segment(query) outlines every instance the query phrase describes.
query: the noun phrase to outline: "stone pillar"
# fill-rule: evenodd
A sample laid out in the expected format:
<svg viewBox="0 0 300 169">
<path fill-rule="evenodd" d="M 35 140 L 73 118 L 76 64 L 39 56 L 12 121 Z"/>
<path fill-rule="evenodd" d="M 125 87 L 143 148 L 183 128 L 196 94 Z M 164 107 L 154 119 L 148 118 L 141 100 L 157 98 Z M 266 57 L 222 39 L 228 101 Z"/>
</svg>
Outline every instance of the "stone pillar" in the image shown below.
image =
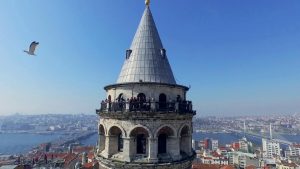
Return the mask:
<svg viewBox="0 0 300 169">
<path fill-rule="evenodd" d="M 172 136 L 170 136 L 169 138 L 168 136 L 167 143 L 167 152 L 171 155 L 173 160 L 180 160 L 181 157 L 180 152 L 180 138 Z"/>
<path fill-rule="evenodd" d="M 156 111 L 156 104 L 154 100 L 152 102 L 151 100 L 150 107 L 150 108 L 152 112 Z"/>
<path fill-rule="evenodd" d="M 148 138 L 149 151 L 148 156 L 148 161 L 151 162 L 156 162 L 158 161 L 157 154 L 157 149 L 158 149 L 157 145 L 158 147 L 157 142 L 157 138 Z"/>
<path fill-rule="evenodd" d="M 131 162 L 132 156 L 133 155 L 132 152 L 133 146 L 132 148 L 132 143 L 134 138 L 123 138 L 123 153 L 124 161 L 129 162 Z"/>
<path fill-rule="evenodd" d="M 187 143 L 188 149 L 188 154 L 191 156 L 193 154 L 192 147 L 192 136 L 191 135 L 187 137 L 188 141 L 188 145 Z"/>
<path fill-rule="evenodd" d="M 101 134 L 99 134 L 98 148 L 99 152 L 103 151 L 105 148 L 105 143 L 106 145 L 105 140 L 105 135 Z"/>
<path fill-rule="evenodd" d="M 131 111 L 130 110 L 130 104 L 128 100 L 125 104 L 126 106 L 125 105 L 126 111 L 127 112 Z"/>
<path fill-rule="evenodd" d="M 103 152 L 102 151 L 102 155 L 106 158 L 109 158 L 111 153 L 110 152 L 110 148 L 109 150 L 110 144 L 110 136 L 108 135 L 104 136 L 106 137 L 105 142 L 105 148 Z"/>
<path fill-rule="evenodd" d="M 111 103 L 107 102 L 106 105 L 106 111 L 111 111 Z"/>
<path fill-rule="evenodd" d="M 181 150 L 184 151 L 187 155 L 191 156 L 193 152 L 192 149 L 192 137 L 190 136 L 181 136 L 181 144 L 180 142 Z"/>
<path fill-rule="evenodd" d="M 109 158 L 114 154 L 118 152 L 118 137 L 116 136 L 112 136 L 106 135 L 105 144 L 105 148 L 103 152 L 103 156 L 106 158 Z"/>
</svg>

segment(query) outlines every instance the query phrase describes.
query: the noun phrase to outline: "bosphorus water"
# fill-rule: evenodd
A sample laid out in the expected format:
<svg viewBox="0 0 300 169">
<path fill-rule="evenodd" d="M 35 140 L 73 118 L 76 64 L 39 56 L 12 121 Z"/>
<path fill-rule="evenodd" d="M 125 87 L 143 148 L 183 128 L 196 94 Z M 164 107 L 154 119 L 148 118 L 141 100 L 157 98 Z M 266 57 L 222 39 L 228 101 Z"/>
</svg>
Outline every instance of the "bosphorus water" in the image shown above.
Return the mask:
<svg viewBox="0 0 300 169">
<path fill-rule="evenodd" d="M 64 135 L 58 134 L 42 135 L 38 134 L 18 133 L 8 134 L 3 133 L 1 134 L 0 135 L 0 154 L 20 154 L 25 153 L 29 151 L 34 147 L 40 144 L 58 139 Z M 202 140 L 205 138 L 211 138 L 219 140 L 219 145 L 223 145 L 233 143 L 231 142 L 236 141 L 242 137 L 233 133 L 201 133 L 203 132 L 195 133 L 197 132 L 193 133 L 193 139 L 198 140 Z M 98 138 L 98 134 L 95 134 L 83 140 L 81 140 L 81 144 L 91 146 L 95 146 Z M 282 135 L 282 137 L 289 141 L 294 142 L 300 142 L 300 135 Z M 250 141 L 259 146 L 261 145 L 261 139 L 259 138 L 251 137 L 247 137 L 249 141 Z"/>
<path fill-rule="evenodd" d="M 3 154 L 20 154 L 25 153 L 29 151 L 34 147 L 39 145 L 39 144 L 51 141 L 58 139 L 61 135 L 62 134 L 47 134 L 47 135 L 24 133 L 0 133 L 0 153 Z"/>
</svg>

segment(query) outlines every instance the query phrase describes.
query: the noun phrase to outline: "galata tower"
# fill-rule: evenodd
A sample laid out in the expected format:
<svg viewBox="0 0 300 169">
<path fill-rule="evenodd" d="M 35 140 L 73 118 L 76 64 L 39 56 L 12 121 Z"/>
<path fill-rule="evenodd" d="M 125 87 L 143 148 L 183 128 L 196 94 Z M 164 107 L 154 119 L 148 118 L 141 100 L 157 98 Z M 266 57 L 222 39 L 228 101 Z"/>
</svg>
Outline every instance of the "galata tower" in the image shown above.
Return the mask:
<svg viewBox="0 0 300 169">
<path fill-rule="evenodd" d="M 163 46 L 151 12 L 150 7 L 150 0 L 146 0 L 146 6 L 144 12 L 130 48 L 126 52 L 124 58 L 125 60 L 118 79 L 116 83 L 104 87 L 106 93 L 106 97 L 101 103 L 101 108 L 95 111 L 100 116 L 99 125 L 99 137 L 96 154 L 100 169 L 191 169 L 192 164 L 195 154 L 191 147 L 192 139 L 192 118 L 196 113 L 192 107 L 192 102 L 187 100 L 186 95 L 189 88 L 185 86 L 177 84 L 167 57 L 167 51 Z"/>
</svg>

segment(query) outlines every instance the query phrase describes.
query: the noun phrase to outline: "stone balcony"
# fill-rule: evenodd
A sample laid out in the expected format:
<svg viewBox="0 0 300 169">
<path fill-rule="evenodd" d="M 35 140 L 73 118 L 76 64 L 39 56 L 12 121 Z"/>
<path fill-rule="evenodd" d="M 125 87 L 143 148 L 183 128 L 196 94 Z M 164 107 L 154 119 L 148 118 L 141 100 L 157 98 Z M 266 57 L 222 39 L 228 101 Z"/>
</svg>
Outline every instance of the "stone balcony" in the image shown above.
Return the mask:
<svg viewBox="0 0 300 169">
<path fill-rule="evenodd" d="M 113 116 L 128 115 L 149 116 L 154 116 L 159 115 L 161 116 L 168 115 L 172 114 L 178 116 L 187 115 L 194 116 L 196 113 L 196 111 L 192 109 L 192 102 L 188 101 L 176 102 L 163 102 L 165 103 L 157 102 L 150 102 L 152 101 L 144 102 L 128 102 L 122 101 L 124 102 L 102 102 L 101 105 L 100 109 L 96 109 L 96 114 L 103 116 L 108 116 L 106 115 Z"/>
</svg>

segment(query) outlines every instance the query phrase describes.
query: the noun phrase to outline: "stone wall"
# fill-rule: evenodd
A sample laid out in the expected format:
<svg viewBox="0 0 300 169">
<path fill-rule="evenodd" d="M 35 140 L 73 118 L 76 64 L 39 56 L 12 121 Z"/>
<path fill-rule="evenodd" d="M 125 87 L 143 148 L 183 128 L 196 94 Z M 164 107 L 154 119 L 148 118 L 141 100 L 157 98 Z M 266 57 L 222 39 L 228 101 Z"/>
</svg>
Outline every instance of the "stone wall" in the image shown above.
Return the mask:
<svg viewBox="0 0 300 169">
<path fill-rule="evenodd" d="M 112 101 L 115 101 L 122 92 L 124 99 L 135 97 L 140 93 L 144 93 L 145 94 L 147 99 L 150 98 L 154 98 L 155 102 L 159 100 L 159 96 L 162 92 L 163 93 L 167 96 L 167 101 L 171 100 L 175 101 L 178 95 L 183 99 L 185 98 L 185 94 L 186 92 L 184 88 L 179 87 L 175 87 L 175 85 L 172 89 L 170 86 L 163 85 L 143 84 L 131 84 L 133 85 L 122 86 L 114 88 L 108 89 L 107 94 L 107 99 L 110 94 Z"/>
<path fill-rule="evenodd" d="M 136 139 L 133 135 L 133 132 L 137 129 L 143 130 L 143 132 L 147 133 L 146 148 L 146 153 L 143 155 L 147 158 L 142 161 L 150 162 L 154 162 L 158 161 L 158 136 L 160 132 L 167 132 L 164 130 L 168 130 L 167 146 L 166 148 L 168 157 L 174 160 L 180 160 L 181 158 L 180 151 L 184 151 L 187 155 L 191 155 L 192 151 L 191 143 L 192 139 L 191 135 L 192 133 L 192 123 L 191 118 L 181 119 L 171 119 L 175 117 L 167 119 L 148 118 L 146 119 L 130 119 L 130 118 L 126 120 L 120 119 L 104 118 L 100 119 L 99 128 L 101 128 L 105 134 L 105 137 L 100 137 L 99 146 L 99 154 L 106 158 L 111 158 L 115 154 L 119 153 L 123 158 L 117 160 L 130 162 L 135 160 L 137 155 L 136 152 L 136 145 L 137 147 Z M 123 152 L 118 152 L 118 142 L 116 137 L 112 136 L 111 132 L 112 128 L 118 128 L 122 134 L 123 142 Z M 181 136 L 183 129 L 188 132 L 182 135 Z M 103 146 L 103 142 L 105 145 Z"/>
<path fill-rule="evenodd" d="M 107 161 L 103 159 L 99 159 L 98 157 L 99 165 L 99 169 L 191 169 L 192 167 L 192 165 L 193 157 L 187 160 L 172 163 L 156 164 L 129 164 Z"/>
</svg>

